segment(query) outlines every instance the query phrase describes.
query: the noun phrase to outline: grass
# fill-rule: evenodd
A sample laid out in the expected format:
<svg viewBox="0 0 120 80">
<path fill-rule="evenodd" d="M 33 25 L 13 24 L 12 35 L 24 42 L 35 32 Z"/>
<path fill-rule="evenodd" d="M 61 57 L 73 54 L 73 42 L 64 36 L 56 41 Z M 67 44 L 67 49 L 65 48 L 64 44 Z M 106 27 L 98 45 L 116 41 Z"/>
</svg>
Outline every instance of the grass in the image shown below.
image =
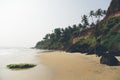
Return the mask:
<svg viewBox="0 0 120 80">
<path fill-rule="evenodd" d="M 31 68 L 37 66 L 34 64 L 26 64 L 23 63 L 19 64 L 11 64 L 7 65 L 7 68 L 12 69 L 24 69 Z"/>
<path fill-rule="evenodd" d="M 115 51 L 119 51 L 120 49 L 120 27 L 119 29 L 120 25 L 120 17 L 111 17 L 108 21 L 102 24 L 98 27 L 99 31 L 99 33 L 101 33 L 98 37 L 102 36 L 101 37 L 101 45 L 108 49 L 110 51 L 114 52 Z"/>
<path fill-rule="evenodd" d="M 92 36 L 86 39 L 81 39 L 80 42 L 81 45 L 86 44 L 91 45 L 89 46 L 94 47 L 96 44 L 96 40 L 94 36 Z"/>
</svg>

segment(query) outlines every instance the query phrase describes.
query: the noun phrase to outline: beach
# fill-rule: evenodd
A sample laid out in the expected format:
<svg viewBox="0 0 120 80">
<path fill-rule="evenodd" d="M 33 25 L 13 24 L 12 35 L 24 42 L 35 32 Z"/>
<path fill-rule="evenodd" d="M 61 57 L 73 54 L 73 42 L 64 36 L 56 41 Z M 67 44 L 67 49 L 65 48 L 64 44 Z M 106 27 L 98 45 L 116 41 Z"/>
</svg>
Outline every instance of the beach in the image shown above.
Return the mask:
<svg viewBox="0 0 120 80">
<path fill-rule="evenodd" d="M 99 61 L 100 58 L 95 55 L 87 55 L 79 53 L 69 53 L 62 51 L 37 51 L 37 53 L 35 49 L 35 51 L 27 49 L 23 50 L 24 49 L 19 50 L 19 49 L 15 51 L 15 49 L 14 48 L 11 52 L 12 54 L 0 55 L 0 80 L 120 80 L 120 75 L 119 77 L 120 71 L 120 66 L 112 66 L 112 67 L 100 64 Z M 29 63 L 36 64 L 37 66 L 33 68 L 29 69 L 17 70 L 11 70 L 7 68 L 6 67 L 7 64 L 11 64 L 13 63 Z M 120 61 L 120 57 L 116 57 L 119 59 Z M 9 49 L 8 52 L 10 52 L 11 51 Z M 18 54 L 18 52 L 20 53 L 22 54 Z M 33 51 L 32 53 L 30 52 Z"/>
<path fill-rule="evenodd" d="M 99 61 L 100 58 L 95 55 L 88 55 L 77 53 L 70 53 L 60 51 L 56 51 L 52 52 L 48 52 L 41 54 L 38 56 L 36 57 L 39 57 L 42 61 L 40 62 L 50 68 L 53 74 L 54 75 L 53 80 L 120 80 L 120 75 L 119 77 L 120 71 L 120 66 L 111 66 L 111 67 L 109 66 L 100 64 Z M 116 57 L 119 59 L 120 61 L 120 57 Z"/>
</svg>

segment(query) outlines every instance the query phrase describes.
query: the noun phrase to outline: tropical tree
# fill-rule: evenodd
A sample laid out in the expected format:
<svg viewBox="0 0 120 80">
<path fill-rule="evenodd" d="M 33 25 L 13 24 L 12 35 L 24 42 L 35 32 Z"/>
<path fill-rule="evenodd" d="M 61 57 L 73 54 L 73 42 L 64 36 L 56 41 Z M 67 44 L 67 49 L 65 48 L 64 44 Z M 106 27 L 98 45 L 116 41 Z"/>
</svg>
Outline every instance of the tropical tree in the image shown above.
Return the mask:
<svg viewBox="0 0 120 80">
<path fill-rule="evenodd" d="M 82 17 L 83 29 L 87 28 L 87 27 L 89 24 L 87 15 L 83 15 Z"/>
<path fill-rule="evenodd" d="M 90 27 L 95 27 L 95 23 L 92 22 L 90 25 Z"/>
<path fill-rule="evenodd" d="M 65 46 L 69 45 L 69 42 L 72 36 L 71 27 L 69 25 L 69 28 L 67 28 L 63 29 L 63 34 L 62 32 L 61 40 L 60 40 L 64 46 Z"/>
<path fill-rule="evenodd" d="M 61 37 L 61 33 L 62 33 L 60 28 L 56 28 L 55 30 L 54 28 L 55 37 L 56 35 L 56 40 L 57 40 Z"/>
<path fill-rule="evenodd" d="M 75 24 L 71 27 L 73 27 L 72 32 L 73 35 L 74 33 L 77 29 L 77 25 Z"/>
<path fill-rule="evenodd" d="M 50 34 L 46 34 L 44 38 L 42 39 L 46 40 L 50 39 Z"/>
<path fill-rule="evenodd" d="M 107 11 L 106 10 L 102 10 L 102 14 L 105 16 L 107 13 Z"/>
<path fill-rule="evenodd" d="M 81 32 L 83 29 L 82 30 L 83 26 L 80 22 L 78 25 L 78 26 L 80 29 Z"/>
<path fill-rule="evenodd" d="M 89 17 L 91 17 L 92 21 L 93 24 L 94 22 L 93 16 L 95 16 L 95 14 L 93 10 L 91 10 L 89 14 Z"/>
<path fill-rule="evenodd" d="M 95 13 L 95 15 L 98 19 L 99 22 L 102 16 L 103 16 L 102 11 L 102 9 L 98 9 Z"/>
<path fill-rule="evenodd" d="M 80 32 L 80 27 L 76 25 L 73 25 L 72 37 L 73 36 L 77 36 Z"/>
</svg>

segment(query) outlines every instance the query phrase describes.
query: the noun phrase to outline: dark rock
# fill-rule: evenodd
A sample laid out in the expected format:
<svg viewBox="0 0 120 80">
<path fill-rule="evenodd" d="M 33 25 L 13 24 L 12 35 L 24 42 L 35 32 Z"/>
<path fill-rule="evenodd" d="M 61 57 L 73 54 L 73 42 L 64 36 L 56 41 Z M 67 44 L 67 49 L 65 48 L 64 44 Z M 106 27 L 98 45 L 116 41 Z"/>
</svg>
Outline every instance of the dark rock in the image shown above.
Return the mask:
<svg viewBox="0 0 120 80">
<path fill-rule="evenodd" d="M 111 54 L 107 53 L 103 55 L 100 60 L 100 64 L 105 64 L 111 66 L 115 66 L 119 65 L 119 62 L 115 56 Z"/>
<path fill-rule="evenodd" d="M 94 54 L 95 52 L 98 57 L 99 57 L 103 55 L 104 55 L 105 52 L 108 51 L 106 48 L 101 45 L 97 45 L 99 46 L 96 46 L 94 50 L 95 51 Z"/>
<path fill-rule="evenodd" d="M 87 53 L 89 49 L 89 45 L 87 44 L 79 45 L 81 44 L 77 44 L 73 45 L 65 51 L 70 52 L 76 52 Z"/>
</svg>

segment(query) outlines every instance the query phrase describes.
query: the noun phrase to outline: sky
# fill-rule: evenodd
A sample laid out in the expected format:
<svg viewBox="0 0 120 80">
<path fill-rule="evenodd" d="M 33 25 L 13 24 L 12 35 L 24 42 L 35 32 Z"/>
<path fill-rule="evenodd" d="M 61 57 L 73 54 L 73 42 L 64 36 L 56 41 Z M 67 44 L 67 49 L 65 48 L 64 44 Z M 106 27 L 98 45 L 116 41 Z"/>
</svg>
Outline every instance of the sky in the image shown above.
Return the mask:
<svg viewBox="0 0 120 80">
<path fill-rule="evenodd" d="M 111 0 L 0 0 L 0 47 L 34 47 L 36 43 L 42 39 L 47 33 L 51 33 L 53 29 L 58 28 L 64 28 L 70 25 L 76 24 L 80 23 L 81 19 L 81 16 L 84 14 L 88 14 L 90 10 L 95 10 L 99 8 L 103 9 L 107 9 L 109 5 Z"/>
</svg>

